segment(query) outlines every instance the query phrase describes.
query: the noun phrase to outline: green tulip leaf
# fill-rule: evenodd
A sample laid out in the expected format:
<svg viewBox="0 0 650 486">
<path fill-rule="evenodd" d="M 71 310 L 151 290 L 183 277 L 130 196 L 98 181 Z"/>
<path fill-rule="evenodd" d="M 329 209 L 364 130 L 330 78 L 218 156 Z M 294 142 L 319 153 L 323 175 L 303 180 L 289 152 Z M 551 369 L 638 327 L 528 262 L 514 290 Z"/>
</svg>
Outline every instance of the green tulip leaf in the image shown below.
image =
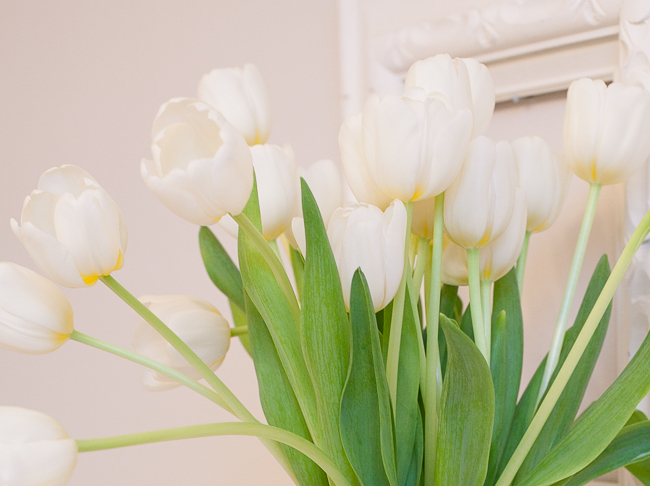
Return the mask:
<svg viewBox="0 0 650 486">
<path fill-rule="evenodd" d="M 495 410 L 495 395 L 489 368 L 484 358 L 474 343 L 457 327 L 456 323 L 441 315 L 440 325 L 446 337 L 448 350 L 446 375 L 442 391 L 435 474 L 436 484 L 445 485 L 482 486 L 486 477 Z"/>
<path fill-rule="evenodd" d="M 235 328 L 238 327 L 242 327 L 247 325 L 247 317 L 246 313 L 237 306 L 233 301 L 229 301 L 230 306 Z M 240 334 L 238 337 L 240 341 L 248 353 L 251 354 L 250 341 L 248 333 Z"/>
<path fill-rule="evenodd" d="M 441 287 L 440 306 L 440 312 L 452 320 L 456 320 L 456 322 L 460 322 L 460 318 L 457 319 L 457 306 L 459 299 L 457 294 L 458 290 L 458 287 L 445 284 Z M 446 369 L 446 355 L 447 357 L 446 341 L 443 332 L 438 332 L 439 357 L 441 366 L 441 372 L 444 379 Z"/>
<path fill-rule="evenodd" d="M 359 268 L 354 275 L 351 287 L 350 310 L 350 319 L 352 326 L 352 348 L 350 366 L 341 403 L 341 435 L 345 452 L 361 483 L 367 486 L 396 486 L 397 483 L 392 414 L 388 387 L 381 350 L 377 325 L 372 302 L 366 280 Z"/>
<path fill-rule="evenodd" d="M 304 277 L 304 259 L 299 251 L 289 246 L 290 258 L 295 280 L 298 296 L 301 297 L 302 293 Z"/>
<path fill-rule="evenodd" d="M 312 438 L 290 382 L 287 377 L 271 336 L 263 319 L 250 299 L 246 298 L 249 334 L 252 347 L 252 354 L 259 386 L 259 394 L 264 414 L 269 424 L 289 431 L 311 441 Z M 281 446 L 300 484 L 306 485 L 327 486 L 328 482 L 327 476 L 316 464 L 301 453 L 288 446 Z"/>
<path fill-rule="evenodd" d="M 302 205 L 304 218 L 306 242 L 306 254 L 304 274 L 300 335 L 305 362 L 314 386 L 318 413 L 321 426 L 321 447 L 336 463 L 353 484 L 357 483 L 355 474 L 344 452 L 340 432 L 340 405 L 349 367 L 349 361 L 352 331 L 344 302 L 341 284 L 336 264 L 318 206 L 306 182 L 301 178 L 302 190 Z"/>
<path fill-rule="evenodd" d="M 202 226 L 199 232 L 199 244 L 202 258 L 209 277 L 216 287 L 220 290 L 234 303 L 243 311 L 245 307 L 242 280 L 239 271 L 230 257 L 216 237 L 208 227 Z"/>
</svg>

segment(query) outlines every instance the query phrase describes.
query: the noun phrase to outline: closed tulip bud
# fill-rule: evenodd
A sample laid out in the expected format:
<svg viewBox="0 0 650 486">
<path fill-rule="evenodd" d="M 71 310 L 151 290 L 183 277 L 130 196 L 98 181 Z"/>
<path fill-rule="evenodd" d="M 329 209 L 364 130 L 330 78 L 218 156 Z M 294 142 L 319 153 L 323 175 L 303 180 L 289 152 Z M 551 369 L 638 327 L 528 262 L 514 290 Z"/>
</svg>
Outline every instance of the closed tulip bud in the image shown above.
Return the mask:
<svg viewBox="0 0 650 486">
<path fill-rule="evenodd" d="M 39 180 L 38 188 L 26 197 L 22 210 L 20 227 L 14 218 L 11 223 L 13 231 L 23 244 L 31 257 L 49 278 L 65 287 L 82 287 L 93 285 L 99 277 L 108 275 L 113 271 L 121 268 L 127 244 L 127 229 L 122 213 L 114 201 L 89 173 L 76 166 L 65 165 L 46 171 Z"/>
<path fill-rule="evenodd" d="M 590 183 L 611 184 L 623 182 L 645 162 L 650 154 L 650 93 L 639 87 L 613 83 L 608 86 L 601 80 L 581 79 L 572 83 L 568 90 L 564 128 L 564 150 L 566 161 L 570 168 L 577 176 Z"/>
<path fill-rule="evenodd" d="M 346 179 L 351 190 L 358 202 L 373 205 L 383 210 L 389 206 L 393 199 L 385 194 L 372 182 L 365 157 L 362 124 L 363 114 L 359 113 L 348 118 L 341 127 L 338 138 L 341 155 L 341 159 Z"/>
<path fill-rule="evenodd" d="M 364 108 L 362 124 L 365 158 L 371 180 L 380 190 L 391 198 L 407 202 L 435 197 L 446 190 L 460 171 L 472 130 L 472 115 L 469 109 L 456 110 L 443 96 L 433 96 L 426 98 L 415 88 L 406 97 L 388 96 L 381 98 L 375 95 L 369 98 Z"/>
<path fill-rule="evenodd" d="M 148 295 L 139 299 L 194 351 L 210 369 L 216 370 L 224 360 L 230 344 L 230 331 L 229 324 L 213 306 L 202 299 L 181 295 L 156 296 Z M 133 348 L 136 352 L 172 368 L 194 379 L 199 379 L 200 375 L 166 340 L 145 321 L 141 321 L 134 331 L 132 339 Z M 172 379 L 155 371 L 147 369 L 143 375 L 143 383 L 146 388 L 153 391 L 167 390 L 180 385 Z"/>
<path fill-rule="evenodd" d="M 399 286 L 403 270 L 407 216 L 404 204 L 397 199 L 383 213 L 379 208 L 366 204 L 358 204 L 336 210 L 329 221 L 328 235 L 340 275 L 346 305 L 349 309 L 351 285 L 354 272 L 360 267 L 367 279 L 375 311 L 382 309 L 394 298 Z"/>
<path fill-rule="evenodd" d="M 479 136 L 471 142 L 461 173 L 445 194 L 444 222 L 447 233 L 452 241 L 466 249 L 481 247 L 497 238 L 506 229 L 512 215 L 517 184 L 517 175 L 513 152 L 509 143 L 503 141 L 496 143 L 484 136 Z"/>
<path fill-rule="evenodd" d="M 264 145 L 256 145 L 250 148 L 253 158 L 253 164 L 256 176 L 262 226 L 262 232 L 265 239 L 269 241 L 278 237 L 290 227 L 292 218 L 297 214 L 299 205 L 299 196 L 300 192 L 299 181 L 296 171 L 293 152 L 290 146 L 279 147 L 275 145 L 266 144 Z"/>
<path fill-rule="evenodd" d="M 52 282 L 29 269 L 10 262 L 0 262 L 0 347 L 14 351 L 32 354 L 48 353 L 57 349 L 66 341 L 73 330 L 73 313 L 71 305 L 64 293 Z"/>
<path fill-rule="evenodd" d="M 523 189 L 517 188 L 512 218 L 504 232 L 492 242 L 481 247 L 479 251 L 479 258 L 480 278 L 494 282 L 507 274 L 516 263 L 523 245 L 526 229 L 526 201 Z M 446 241 L 443 249 L 442 280 L 446 284 L 459 286 L 468 284 L 468 263 L 467 250 L 450 241 Z"/>
<path fill-rule="evenodd" d="M 247 202 L 253 185 L 253 173 L 251 153 L 244 139 L 221 114 L 206 104 L 197 100 L 178 98 L 170 101 L 162 106 L 154 122 L 152 150 L 153 160 L 143 160 L 141 164 L 141 174 L 148 187 L 160 201 L 174 213 L 192 223 L 200 225 L 212 225 L 227 213 L 240 214 Z"/>
<path fill-rule="evenodd" d="M 551 151 L 547 143 L 539 137 L 526 136 L 517 139 L 511 143 L 515 158 L 518 175 L 518 184 L 524 191 L 526 199 L 527 213 L 527 231 L 538 232 L 548 228 L 555 220 L 559 214 L 568 191 L 571 173 L 561 157 Z"/>
<path fill-rule="evenodd" d="M 485 134 L 491 120 L 495 104 L 495 98 L 494 85 L 490 74 L 486 66 L 473 59 L 452 58 L 447 54 L 440 54 L 426 59 L 415 62 L 408 71 L 405 82 L 405 89 L 407 93 L 411 88 L 416 87 L 423 89 L 427 96 L 434 93 L 439 93 L 445 96 L 456 109 L 469 109 L 473 112 L 474 125 L 472 138 Z"/>
<path fill-rule="evenodd" d="M 198 98 L 218 110 L 237 130 L 245 139 L 249 145 L 265 143 L 269 136 L 271 128 L 271 119 L 269 102 L 264 84 L 258 68 L 252 64 L 245 64 L 243 68 L 237 67 L 233 68 L 215 69 L 201 78 L 198 88 Z"/>
<path fill-rule="evenodd" d="M 61 425 L 51 417 L 43 413 L 18 407 L 0 406 L 0 484 L 8 486 L 63 486 L 71 479 L 77 460 L 78 452 L 76 441 L 70 438 Z"/>
</svg>

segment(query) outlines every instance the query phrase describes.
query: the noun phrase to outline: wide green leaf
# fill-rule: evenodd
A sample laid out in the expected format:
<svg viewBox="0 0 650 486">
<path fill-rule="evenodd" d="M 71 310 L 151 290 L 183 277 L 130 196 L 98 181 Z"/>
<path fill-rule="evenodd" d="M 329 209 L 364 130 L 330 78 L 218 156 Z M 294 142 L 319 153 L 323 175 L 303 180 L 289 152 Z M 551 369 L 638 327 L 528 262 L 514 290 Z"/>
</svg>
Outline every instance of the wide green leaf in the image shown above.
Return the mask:
<svg viewBox="0 0 650 486">
<path fill-rule="evenodd" d="M 243 311 L 245 308 L 242 280 L 239 271 L 230 257 L 216 237 L 208 227 L 202 226 L 199 232 L 199 244 L 202 258 L 209 277 L 217 288 L 222 291 L 225 295 Z"/>
<path fill-rule="evenodd" d="M 306 242 L 306 256 L 302 299 L 301 326 L 300 330 L 302 348 L 307 368 L 313 382 L 317 403 L 317 409 L 321 427 L 321 447 L 339 466 L 353 484 L 358 482 L 344 451 L 340 434 L 340 405 L 349 366 L 351 328 L 344 302 L 341 284 L 336 264 L 318 206 L 306 182 L 301 178 L 302 190 L 302 205 L 304 218 Z"/>
<path fill-rule="evenodd" d="M 350 319 L 352 326 L 352 348 L 350 366 L 341 403 L 341 435 L 345 451 L 350 462 L 362 484 L 368 486 L 397 485 L 392 413 L 388 387 L 379 339 L 379 335 L 372 302 L 366 280 L 359 268 L 354 275 L 351 287 L 350 310 Z"/>
<path fill-rule="evenodd" d="M 291 385 L 284 371 L 282 363 L 278 355 L 272 338 L 263 319 L 250 299 L 246 298 L 249 334 L 252 354 L 259 386 L 259 394 L 263 410 L 268 423 L 297 434 L 311 442 L 312 438 Z M 304 485 L 327 486 L 328 480 L 324 472 L 314 463 L 301 453 L 288 446 L 281 446 L 300 484 Z"/>
<path fill-rule="evenodd" d="M 457 294 L 458 290 L 458 287 L 445 284 L 441 287 L 440 304 L 440 312 L 452 320 L 460 321 L 456 314 L 458 310 L 457 306 L 459 299 Z M 443 332 L 438 332 L 439 360 L 440 360 L 442 377 L 444 377 L 446 369 L 446 354 L 447 356 L 446 341 Z M 462 301 L 461 303 L 461 313 L 462 311 Z"/>
<path fill-rule="evenodd" d="M 523 320 L 521 310 L 516 273 L 514 267 L 509 273 L 495 282 L 494 287 L 493 309 L 491 319 L 492 323 L 491 342 L 491 360 L 490 365 L 495 392 L 495 417 L 486 485 L 492 485 L 496 480 L 499 462 L 505 448 L 510 428 L 514 415 L 520 386 L 523 362 Z M 499 319 L 503 312 L 505 317 Z"/>
<path fill-rule="evenodd" d="M 457 327 L 456 323 L 441 315 L 440 325 L 446 337 L 448 352 L 446 374 L 442 392 L 435 475 L 437 485 L 452 485 L 475 486 L 483 485 L 487 471 L 495 408 L 495 399 L 490 370 L 484 358 L 474 343 Z"/>
<path fill-rule="evenodd" d="M 650 422 L 646 421 L 624 427 L 606 448 L 593 462 L 569 479 L 560 483 L 563 486 L 581 486 L 586 484 L 590 481 L 619 468 L 642 461 L 650 457 Z"/>
</svg>

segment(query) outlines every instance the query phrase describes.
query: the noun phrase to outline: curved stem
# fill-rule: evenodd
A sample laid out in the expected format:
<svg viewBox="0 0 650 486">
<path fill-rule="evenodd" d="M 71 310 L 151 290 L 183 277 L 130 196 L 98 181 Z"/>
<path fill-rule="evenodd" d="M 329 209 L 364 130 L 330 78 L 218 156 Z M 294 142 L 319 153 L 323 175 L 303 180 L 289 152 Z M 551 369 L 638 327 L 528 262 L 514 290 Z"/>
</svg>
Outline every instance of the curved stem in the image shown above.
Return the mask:
<svg viewBox="0 0 650 486">
<path fill-rule="evenodd" d="M 521 251 L 516 264 L 516 271 L 518 286 L 519 293 L 521 298 L 523 287 L 523 281 L 528 250 L 529 242 L 531 234 L 531 231 L 526 231 Z"/>
<path fill-rule="evenodd" d="M 427 345 L 425 385 L 424 401 L 425 415 L 425 457 L 424 462 L 425 484 L 433 484 L 435 475 L 436 453 L 436 447 L 438 431 L 438 416 L 437 403 L 440 392 L 438 388 L 438 375 L 440 365 L 438 343 L 440 305 L 443 238 L 443 225 L 444 193 L 435 197 L 434 229 L 433 234 L 429 297 L 426 310 L 427 328 Z"/>
<path fill-rule="evenodd" d="M 302 453 L 317 464 L 332 480 L 336 486 L 352 486 L 334 462 L 323 451 L 307 440 L 283 429 L 267 425 L 246 423 L 215 423 L 175 428 L 89 440 L 77 440 L 78 450 L 84 452 L 101 450 L 166 441 L 203 437 L 228 435 L 253 436 L 285 444 Z"/>
<path fill-rule="evenodd" d="M 230 333 L 232 338 L 233 337 L 243 335 L 247 335 L 248 333 L 248 327 L 249 326 L 245 325 L 243 326 L 239 326 L 232 328 L 230 328 Z"/>
<path fill-rule="evenodd" d="M 481 279 L 480 283 L 483 320 L 483 327 L 485 335 L 486 345 L 487 349 L 491 352 L 491 318 L 492 310 L 491 306 L 492 302 L 492 281 L 485 279 Z"/>
<path fill-rule="evenodd" d="M 634 232 L 606 282 L 572 348 L 549 389 L 529 426 L 495 486 L 508 486 L 512 481 L 547 420 L 581 358 L 625 273 L 634 255 L 650 230 L 650 211 L 648 211 Z"/>
<path fill-rule="evenodd" d="M 243 212 L 237 215 L 231 215 L 246 235 L 255 245 L 261 253 L 275 277 L 290 307 L 293 316 L 297 323 L 300 323 L 300 308 L 292 286 L 280 259 L 269 244 L 264 238 L 257 228 Z"/>
<path fill-rule="evenodd" d="M 410 202 L 405 204 L 407 213 L 407 223 L 404 256 L 404 265 L 402 277 L 398 290 L 393 302 L 393 308 L 387 356 L 386 371 L 389 390 L 394 414 L 397 412 L 397 390 L 399 359 L 403 319 L 405 304 L 405 295 L 407 279 L 411 277 L 411 271 L 409 255 L 412 214 L 413 203 Z"/>
<path fill-rule="evenodd" d="M 73 330 L 70 339 L 81 343 L 126 359 L 133 362 L 144 366 L 164 375 L 193 390 L 210 400 L 232 414 L 235 415 L 231 408 L 227 405 L 219 395 L 205 386 L 172 368 L 139 354 L 111 344 L 77 331 Z"/>
<path fill-rule="evenodd" d="M 595 214 L 597 202 L 601 187 L 600 183 L 591 183 L 589 195 L 571 267 L 568 281 L 554 333 L 537 399 L 537 405 L 540 402 L 546 390 L 558 362 L 565 334 L 570 310 L 574 297 L 578 279 Z"/>
<path fill-rule="evenodd" d="M 479 248 L 467 249 L 468 261 L 468 276 L 470 296 L 470 306 L 475 343 L 485 358 L 489 366 L 490 361 L 490 351 L 486 341 L 486 336 L 484 328 L 484 321 L 481 294 L 480 269 Z"/>
</svg>

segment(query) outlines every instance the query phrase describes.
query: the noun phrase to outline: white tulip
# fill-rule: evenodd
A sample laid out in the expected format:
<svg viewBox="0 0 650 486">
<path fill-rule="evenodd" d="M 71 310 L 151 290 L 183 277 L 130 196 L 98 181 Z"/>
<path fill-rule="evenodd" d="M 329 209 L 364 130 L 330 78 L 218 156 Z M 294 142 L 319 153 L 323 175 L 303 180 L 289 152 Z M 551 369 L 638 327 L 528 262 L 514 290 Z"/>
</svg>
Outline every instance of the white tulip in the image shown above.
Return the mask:
<svg viewBox="0 0 650 486">
<path fill-rule="evenodd" d="M 51 417 L 43 413 L 18 407 L 0 406 L 0 484 L 4 486 L 63 486 L 71 479 L 77 460 L 78 452 L 76 441 L 70 438 L 61 425 Z"/>
<path fill-rule="evenodd" d="M 256 176 L 263 236 L 269 241 L 278 237 L 290 227 L 292 218 L 297 214 L 300 200 L 300 187 L 295 165 L 293 151 L 289 145 L 281 146 L 266 144 L 264 145 L 256 145 L 250 148 L 253 158 L 253 164 Z"/>
<path fill-rule="evenodd" d="M 639 87 L 613 83 L 608 86 L 601 80 L 581 79 L 571 83 L 568 91 L 564 127 L 564 150 L 566 161 L 573 172 L 585 181 L 603 184 L 611 184 L 623 182 L 645 162 L 650 154 L 650 93 Z"/>
<path fill-rule="evenodd" d="M 411 229 L 412 233 L 422 238 L 433 239 L 434 220 L 435 208 L 435 197 L 423 200 L 414 202 L 412 216 L 412 224 Z"/>
<path fill-rule="evenodd" d="M 408 71 L 405 82 L 405 89 L 407 93 L 413 86 L 423 89 L 427 96 L 433 93 L 441 93 L 453 104 L 456 109 L 471 109 L 473 113 L 474 125 L 472 138 L 485 134 L 491 120 L 495 104 L 495 98 L 494 85 L 490 74 L 486 66 L 473 59 L 452 58 L 447 54 L 439 54 L 432 57 L 415 62 Z"/>
<path fill-rule="evenodd" d="M 201 78 L 198 88 L 198 98 L 218 110 L 243 136 L 249 145 L 265 143 L 269 136 L 271 128 L 271 119 L 269 101 L 261 75 L 257 67 L 252 64 L 245 64 L 243 68 L 237 67 L 233 68 L 215 69 Z"/>
<path fill-rule="evenodd" d="M 509 143 L 503 141 L 496 143 L 484 136 L 479 136 L 471 142 L 461 173 L 445 193 L 444 222 L 447 233 L 453 242 L 467 249 L 480 247 L 494 240 L 505 230 L 512 216 L 517 182 L 517 175 L 513 152 Z"/>
<path fill-rule="evenodd" d="M 472 115 L 469 109 L 456 110 L 443 96 L 424 97 L 423 91 L 413 88 L 407 97 L 389 96 L 382 98 L 374 95 L 369 98 L 364 108 L 362 123 L 365 157 L 368 173 L 374 185 L 391 198 L 407 202 L 434 197 L 446 190 L 460 172 L 472 130 Z"/>
<path fill-rule="evenodd" d="M 490 243 L 479 248 L 479 259 L 480 279 L 494 282 L 507 274 L 516 263 L 523 245 L 526 229 L 526 198 L 522 189 L 516 188 L 516 195 L 512 217 L 505 231 L 498 237 Z M 445 241 L 442 264 L 442 281 L 449 285 L 463 286 L 468 285 L 468 258 L 466 249 L 450 241 Z"/>
<path fill-rule="evenodd" d="M 389 206 L 393 199 L 385 194 L 372 182 L 365 158 L 362 125 L 363 114 L 359 113 L 348 118 L 341 127 L 338 138 L 341 155 L 341 159 L 346 178 L 351 190 L 358 202 L 370 204 L 378 207 L 383 210 Z"/>
<path fill-rule="evenodd" d="M 93 177 L 81 168 L 69 164 L 46 171 L 39 180 L 38 188 L 26 197 L 21 214 L 21 226 L 12 218 L 11 223 L 13 231 L 23 244 L 32 258 L 49 278 L 66 287 L 82 287 L 93 285 L 99 277 L 108 275 L 122 267 L 127 244 L 127 229 L 122 213 L 112 198 L 99 185 Z"/>
<path fill-rule="evenodd" d="M 377 207 L 366 204 L 360 204 L 336 210 L 329 221 L 328 236 L 337 264 L 342 285 L 345 303 L 349 309 L 351 283 L 355 271 L 360 267 L 367 280 L 375 311 L 380 310 L 393 300 L 399 286 L 403 270 L 407 216 L 404 204 L 397 199 L 383 212 Z"/>
<path fill-rule="evenodd" d="M 0 347 L 14 351 L 32 354 L 48 353 L 57 349 L 66 341 L 73 330 L 73 311 L 70 303 L 66 296 L 55 284 L 31 270 L 11 262 L 0 262 Z"/>
<path fill-rule="evenodd" d="M 571 173 L 561 157 L 551 151 L 547 143 L 539 137 L 526 136 L 517 139 L 511 143 L 515 158 L 518 175 L 518 185 L 525 191 L 527 211 L 527 230 L 531 232 L 539 232 L 549 227 L 555 220 L 559 214 L 568 191 Z"/>
<path fill-rule="evenodd" d="M 145 295 L 139 299 L 195 352 L 211 370 L 216 370 L 224 360 L 230 344 L 230 331 L 229 324 L 211 304 L 199 298 L 181 295 L 169 295 L 161 296 Z M 200 375 L 166 340 L 145 321 L 141 321 L 134 331 L 132 338 L 133 347 L 136 352 L 175 369 L 193 379 L 199 379 Z M 143 383 L 146 388 L 153 391 L 167 390 L 180 385 L 174 380 L 148 368 L 143 375 Z"/>
<path fill-rule="evenodd" d="M 141 174 L 146 184 L 158 199 L 174 213 L 192 223 L 200 225 L 212 225 L 227 213 L 240 214 L 247 202 L 253 185 L 253 173 L 251 153 L 244 139 L 222 115 L 203 102 L 191 99 L 178 98 L 170 101 L 162 106 L 154 122 L 152 134 L 153 138 L 152 149 L 153 161 L 144 159 L 141 164 Z"/>
</svg>

